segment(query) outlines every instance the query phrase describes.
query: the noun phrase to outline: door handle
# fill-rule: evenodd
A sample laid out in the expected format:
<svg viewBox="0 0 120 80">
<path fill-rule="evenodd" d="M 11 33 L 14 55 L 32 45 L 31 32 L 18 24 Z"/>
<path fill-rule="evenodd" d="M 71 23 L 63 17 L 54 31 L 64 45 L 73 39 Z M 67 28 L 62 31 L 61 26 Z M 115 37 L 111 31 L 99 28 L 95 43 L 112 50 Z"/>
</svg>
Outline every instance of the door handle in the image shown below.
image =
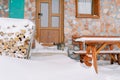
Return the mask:
<svg viewBox="0 0 120 80">
<path fill-rule="evenodd" d="M 38 13 L 38 16 L 43 16 L 43 14 L 42 13 Z"/>
<path fill-rule="evenodd" d="M 39 18 L 44 15 L 42 13 L 38 13 L 38 18 Z"/>
</svg>

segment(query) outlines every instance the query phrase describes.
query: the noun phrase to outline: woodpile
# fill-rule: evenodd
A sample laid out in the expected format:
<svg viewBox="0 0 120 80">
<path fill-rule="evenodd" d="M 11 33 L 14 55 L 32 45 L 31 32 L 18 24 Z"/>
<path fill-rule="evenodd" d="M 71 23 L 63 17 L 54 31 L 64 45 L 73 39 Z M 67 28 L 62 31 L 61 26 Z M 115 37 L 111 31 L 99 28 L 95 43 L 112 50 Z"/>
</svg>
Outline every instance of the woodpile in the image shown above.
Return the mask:
<svg viewBox="0 0 120 80">
<path fill-rule="evenodd" d="M 8 28 L 8 26 L 4 26 L 0 24 L 0 25 L 2 28 L 0 28 L 0 55 L 11 56 L 11 57 L 24 58 L 28 58 L 26 57 L 30 54 L 28 53 L 31 45 L 30 44 L 32 41 L 34 30 L 34 25 L 29 25 L 29 23 L 21 26 L 18 24 L 19 25 L 15 24 L 10 24 Z M 5 29 L 2 29 L 3 27 Z M 0 20 L 1 22 L 1 18 Z M 26 26 L 27 24 L 27 28 Z"/>
</svg>

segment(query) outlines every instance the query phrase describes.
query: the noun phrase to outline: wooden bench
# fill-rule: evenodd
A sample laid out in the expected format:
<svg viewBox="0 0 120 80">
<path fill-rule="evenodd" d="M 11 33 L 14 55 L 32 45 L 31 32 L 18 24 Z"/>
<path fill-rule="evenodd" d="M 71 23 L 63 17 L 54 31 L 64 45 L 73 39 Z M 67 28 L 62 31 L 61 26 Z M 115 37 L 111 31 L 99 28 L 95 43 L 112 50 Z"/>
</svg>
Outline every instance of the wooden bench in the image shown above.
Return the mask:
<svg viewBox="0 0 120 80">
<path fill-rule="evenodd" d="M 76 42 L 75 39 L 80 38 L 80 36 L 75 35 L 73 36 L 72 37 L 72 44 L 75 46 L 79 46 L 79 49 L 82 50 L 83 50 L 83 43 Z M 79 54 L 80 56 L 80 62 L 83 63 L 83 58 L 85 55 L 86 54 L 81 54 L 83 53 Z"/>
<path fill-rule="evenodd" d="M 99 54 L 109 54 L 112 59 L 112 63 L 110 64 L 113 64 L 113 62 L 118 62 L 119 66 L 120 64 L 120 51 L 115 50 L 117 51 L 113 50 L 106 50 L 108 51 L 103 50 L 105 51 L 100 51 Z M 85 55 L 87 52 L 84 50 L 78 50 L 80 51 L 75 51 L 72 53 L 76 54 Z M 115 55 L 117 55 L 117 59 L 116 60 Z M 90 54 L 92 53 L 91 51 Z"/>
<path fill-rule="evenodd" d="M 72 35 L 72 44 L 75 46 L 79 46 L 79 51 L 75 51 L 72 53 L 77 54 L 81 55 L 80 56 L 80 62 L 83 63 L 85 61 L 83 60 L 86 52 L 87 51 L 83 50 L 83 45 L 85 45 L 81 42 L 80 44 L 80 42 L 76 42 L 75 39 L 80 38 L 82 36 L 78 36 L 74 35 L 73 37 Z M 101 54 L 109 54 L 111 59 L 111 61 L 110 59 L 112 65 L 114 62 L 118 62 L 119 66 L 120 64 L 120 51 L 116 50 L 106 50 L 98 52 Z M 112 47 L 114 47 L 110 45 L 110 49 Z M 90 53 L 91 53 L 91 52 L 90 51 Z"/>
</svg>

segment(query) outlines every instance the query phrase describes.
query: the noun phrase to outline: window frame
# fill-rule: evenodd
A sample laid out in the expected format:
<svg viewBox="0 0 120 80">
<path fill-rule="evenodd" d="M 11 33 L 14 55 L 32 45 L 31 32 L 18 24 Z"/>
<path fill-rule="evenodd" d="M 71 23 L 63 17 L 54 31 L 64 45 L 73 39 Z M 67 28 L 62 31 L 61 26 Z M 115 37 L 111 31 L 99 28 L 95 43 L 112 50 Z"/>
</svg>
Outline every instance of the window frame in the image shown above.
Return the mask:
<svg viewBox="0 0 120 80">
<path fill-rule="evenodd" d="M 80 14 L 78 11 L 78 7 L 79 9 L 78 4 L 79 0 L 76 0 L 75 4 L 76 6 L 76 17 L 79 18 L 96 18 L 94 19 L 99 18 L 100 18 L 100 0 L 91 0 L 93 1 L 92 4 L 92 10 L 91 8 L 92 12 L 91 14 Z"/>
</svg>

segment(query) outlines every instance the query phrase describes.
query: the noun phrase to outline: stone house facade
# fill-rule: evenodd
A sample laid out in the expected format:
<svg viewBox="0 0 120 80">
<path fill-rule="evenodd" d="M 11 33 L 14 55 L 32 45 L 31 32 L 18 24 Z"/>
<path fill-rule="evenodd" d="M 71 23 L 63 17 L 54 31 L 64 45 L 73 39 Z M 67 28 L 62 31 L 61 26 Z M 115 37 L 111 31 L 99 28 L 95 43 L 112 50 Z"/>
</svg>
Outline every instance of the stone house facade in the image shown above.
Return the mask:
<svg viewBox="0 0 120 80">
<path fill-rule="evenodd" d="M 72 35 L 87 35 L 104 36 L 119 36 L 120 34 L 120 0 L 100 0 L 100 17 L 99 19 L 83 18 L 76 18 L 75 16 L 76 12 L 75 5 L 75 0 L 64 0 L 64 33 L 65 39 L 64 37 L 65 43 L 68 47 L 69 45 L 70 44 Z M 25 0 L 24 17 L 24 18 L 32 20 L 34 23 L 35 21 L 35 17 L 36 7 L 35 2 L 36 4 L 36 0 Z M 9 11 L 8 5 L 9 1 L 10 0 L 0 0 L 0 17 L 8 17 Z"/>
</svg>

